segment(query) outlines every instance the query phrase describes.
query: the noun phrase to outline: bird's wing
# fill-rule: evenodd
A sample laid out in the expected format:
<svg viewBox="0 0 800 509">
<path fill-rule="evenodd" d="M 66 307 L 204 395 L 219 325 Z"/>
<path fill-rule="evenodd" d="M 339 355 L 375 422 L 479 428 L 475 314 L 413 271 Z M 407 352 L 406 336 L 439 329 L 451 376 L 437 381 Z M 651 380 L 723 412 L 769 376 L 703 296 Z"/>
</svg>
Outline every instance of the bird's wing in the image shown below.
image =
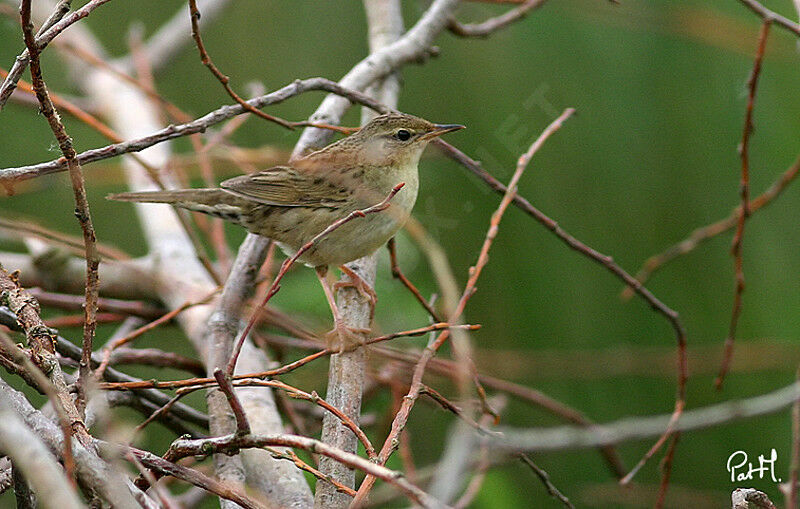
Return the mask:
<svg viewBox="0 0 800 509">
<path fill-rule="evenodd" d="M 337 207 L 346 199 L 346 194 L 342 192 L 342 185 L 336 185 L 328 179 L 320 172 L 299 171 L 289 166 L 277 166 L 272 168 L 248 175 L 244 175 L 226 180 L 220 184 L 223 189 L 238 195 L 267 205 L 287 207 Z"/>
</svg>

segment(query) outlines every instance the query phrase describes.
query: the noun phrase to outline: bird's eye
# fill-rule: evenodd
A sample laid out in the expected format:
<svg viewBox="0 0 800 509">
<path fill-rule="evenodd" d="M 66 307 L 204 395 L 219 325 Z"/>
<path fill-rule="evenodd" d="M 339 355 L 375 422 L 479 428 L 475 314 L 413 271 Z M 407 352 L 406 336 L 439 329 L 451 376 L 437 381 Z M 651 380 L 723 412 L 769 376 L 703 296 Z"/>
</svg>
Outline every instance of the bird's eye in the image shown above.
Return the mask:
<svg viewBox="0 0 800 509">
<path fill-rule="evenodd" d="M 403 141 L 407 141 L 411 137 L 411 133 L 407 130 L 403 129 L 401 129 L 396 132 L 396 136 L 399 140 Z"/>
</svg>

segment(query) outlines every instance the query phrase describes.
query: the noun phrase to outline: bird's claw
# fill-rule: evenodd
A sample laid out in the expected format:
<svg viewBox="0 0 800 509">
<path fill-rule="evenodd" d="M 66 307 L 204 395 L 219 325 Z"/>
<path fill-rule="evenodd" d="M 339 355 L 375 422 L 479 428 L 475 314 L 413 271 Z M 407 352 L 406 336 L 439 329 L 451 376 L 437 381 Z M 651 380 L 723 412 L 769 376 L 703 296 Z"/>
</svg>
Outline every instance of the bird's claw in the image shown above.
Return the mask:
<svg viewBox="0 0 800 509">
<path fill-rule="evenodd" d="M 353 350 L 358 347 L 366 345 L 366 336 L 370 331 L 370 329 L 350 327 L 341 322 L 335 322 L 334 329 L 328 332 L 325 337 L 328 347 L 340 354 L 346 351 Z"/>
</svg>

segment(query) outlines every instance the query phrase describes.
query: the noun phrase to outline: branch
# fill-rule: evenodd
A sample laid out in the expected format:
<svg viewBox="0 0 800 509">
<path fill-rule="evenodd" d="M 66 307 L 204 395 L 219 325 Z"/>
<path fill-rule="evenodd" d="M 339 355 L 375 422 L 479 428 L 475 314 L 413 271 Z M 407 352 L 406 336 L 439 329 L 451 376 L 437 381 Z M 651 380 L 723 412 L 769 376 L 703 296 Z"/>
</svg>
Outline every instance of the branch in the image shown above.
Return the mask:
<svg viewBox="0 0 800 509">
<path fill-rule="evenodd" d="M 704 242 L 736 227 L 740 213 L 739 204 L 728 217 L 693 231 L 687 238 L 671 246 L 662 252 L 647 259 L 634 277 L 643 284 L 660 268 L 680 256 L 687 254 Z M 768 205 L 782 193 L 794 180 L 800 171 L 800 155 L 791 166 L 783 172 L 779 178 L 759 196 L 749 202 L 750 215 Z M 632 295 L 633 291 L 629 286 L 622 292 L 622 297 L 626 299 Z"/>
<path fill-rule="evenodd" d="M 37 54 L 41 52 L 53 39 L 71 25 L 84 18 L 95 9 L 110 0 L 92 0 L 67 16 L 71 0 L 59 2 L 53 13 L 43 24 L 34 41 Z M 30 61 L 30 47 L 17 57 L 14 64 L 0 87 L 0 112 L 13 92 L 22 74 Z"/>
<path fill-rule="evenodd" d="M 521 461 L 529 467 L 540 480 L 545 487 L 548 493 L 554 498 L 558 500 L 566 507 L 570 509 L 574 509 L 574 505 L 552 484 L 548 473 L 539 467 L 526 455 L 520 452 L 518 456 Z"/>
<path fill-rule="evenodd" d="M 188 456 L 205 456 L 215 453 L 234 453 L 244 448 L 279 446 L 298 448 L 329 457 L 390 483 L 402 491 L 414 502 L 426 508 L 445 507 L 441 503 L 411 483 L 407 481 L 401 472 L 393 471 L 354 454 L 345 452 L 314 439 L 294 435 L 277 434 L 273 435 L 253 435 L 243 436 L 233 435 L 197 440 L 191 440 L 179 439 L 173 442 L 167 454 L 168 459 L 175 461 L 180 458 Z"/>
<path fill-rule="evenodd" d="M 740 0 L 744 5 L 757 14 L 766 22 L 773 22 L 796 35 L 800 36 L 800 25 L 770 10 L 755 0 Z"/>
<path fill-rule="evenodd" d="M 742 304 L 742 294 L 745 288 L 745 282 L 743 269 L 742 246 L 745 229 L 745 224 L 751 213 L 750 207 L 749 144 L 753 127 L 753 112 L 756 96 L 757 86 L 770 27 L 772 22 L 771 18 L 765 18 L 759 34 L 756 55 L 754 59 L 752 71 L 748 81 L 748 95 L 741 143 L 739 148 L 741 159 L 740 193 L 741 203 L 738 216 L 736 232 L 732 244 L 731 253 L 734 259 L 735 281 L 734 299 L 728 335 L 725 341 L 723 358 L 718 376 L 715 380 L 715 386 L 717 390 L 721 389 L 732 359 L 735 337 Z"/>
<path fill-rule="evenodd" d="M 629 418 L 606 424 L 596 424 L 590 428 L 580 428 L 573 426 L 522 429 L 500 428 L 503 436 L 492 436 L 488 438 L 491 444 L 502 449 L 528 451 L 550 451 L 591 447 L 614 444 L 662 435 L 673 420 L 672 414 L 638 418 Z M 715 405 L 685 411 L 678 422 L 672 426 L 674 432 L 680 432 L 710 428 L 743 419 L 775 413 L 792 405 L 800 396 L 800 381 L 769 393 L 751 398 L 729 401 Z"/>
<path fill-rule="evenodd" d="M 614 262 L 613 258 L 596 251 L 567 232 L 556 222 L 533 206 L 525 199 L 517 195 L 513 200 L 516 206 L 530 215 L 569 247 L 601 265 L 628 285 L 670 323 L 675 333 L 678 353 L 678 370 L 675 408 L 673 414 L 675 420 L 679 417 L 684 408 L 688 368 L 686 350 L 686 333 L 678 313 L 663 303 L 637 280 Z M 449 156 L 463 165 L 491 188 L 501 194 L 506 192 L 506 187 L 468 156 L 443 140 L 438 139 L 433 142 Z M 643 464 L 663 445 L 670 433 L 668 429 L 633 470 L 621 482 L 627 483 Z"/>
<path fill-rule="evenodd" d="M 76 160 L 77 154 L 48 93 L 42 74 L 39 58 L 39 48 L 34 34 L 31 19 L 31 0 L 22 0 L 20 11 L 21 21 L 24 38 L 29 54 L 29 62 L 33 88 L 40 105 L 40 110 L 47 120 L 67 163 L 75 201 L 75 214 L 82 229 L 85 249 L 86 271 L 85 302 L 85 319 L 83 331 L 82 352 L 77 389 L 77 409 L 81 415 L 86 402 L 86 389 L 91 373 L 90 359 L 96 326 L 97 301 L 99 292 L 99 279 L 98 270 L 100 258 L 96 243 L 96 237 L 89 208 L 81 166 Z"/>
<path fill-rule="evenodd" d="M 5 395 L 0 392 L 0 450 L 12 460 L 15 469 L 21 470 L 25 479 L 31 486 L 36 493 L 38 500 L 46 507 L 64 509 L 76 509 L 84 507 L 64 471 L 50 452 L 41 441 L 26 425 L 12 408 Z"/>
<path fill-rule="evenodd" d="M 359 421 L 366 374 L 367 356 L 366 348 L 332 355 L 329 365 L 326 396 L 332 405 L 342 409 L 345 415 L 355 423 Z M 400 0 L 363 0 L 367 21 L 370 56 L 394 43 L 403 36 L 404 25 Z M 363 300 L 355 288 L 343 286 L 336 293 L 336 305 L 340 311 L 343 325 L 355 329 L 370 329 L 374 311 L 370 303 Z M 354 454 L 357 450 L 357 435 L 343 425 L 342 421 L 328 414 L 323 417 L 321 440 L 329 445 Z M 392 108 L 397 108 L 401 84 L 398 73 L 391 74 L 387 73 L 366 89 L 367 94 Z M 315 507 L 324 509 L 349 507 L 351 498 L 338 491 L 333 484 L 323 483 L 318 486 L 315 495 Z M 322 473 L 350 488 L 355 488 L 355 471 L 342 464 L 327 457 L 321 457 L 319 463 L 319 468 Z M 377 255 L 374 253 L 349 263 L 345 267 L 374 288 L 377 268 Z M 374 115 L 365 108 L 361 111 L 361 124 L 366 125 Z M 309 140 L 315 138 L 310 128 L 302 135 Z M 314 115 L 318 115 L 325 106 L 325 101 Z M 342 280 L 353 279 L 344 274 Z M 304 143 L 302 138 L 296 150 Z M 374 450 L 370 456 L 374 460 Z"/>
<path fill-rule="evenodd" d="M 141 151 L 147 148 L 169 140 L 205 131 L 211 127 L 246 111 L 240 104 L 224 106 L 188 123 L 168 126 L 146 136 L 119 143 L 111 144 L 101 148 L 88 150 L 77 155 L 77 162 L 81 165 L 129 153 Z M 298 80 L 272 93 L 251 99 L 247 103 L 257 108 L 278 103 L 308 91 L 319 90 L 337 94 L 349 101 L 364 105 L 381 112 L 389 111 L 386 107 L 359 92 L 345 88 L 334 82 L 323 78 L 311 78 L 304 80 Z M 63 171 L 68 168 L 66 162 L 63 158 L 44 163 L 14 168 L 0 169 L 0 185 L 11 186 L 16 182 Z"/>
<path fill-rule="evenodd" d="M 481 23 L 471 24 L 462 24 L 453 18 L 448 25 L 448 29 L 456 35 L 463 37 L 486 37 L 494 32 L 504 28 L 514 22 L 524 18 L 531 11 L 537 9 L 543 5 L 548 0 L 528 0 L 517 3 L 521 4 L 501 15 L 487 20 Z"/>
<path fill-rule="evenodd" d="M 250 105 L 235 92 L 229 84 L 230 78 L 222 73 L 216 66 L 211 59 L 204 45 L 200 32 L 199 22 L 201 15 L 196 0 L 188 0 L 191 23 L 192 34 L 201 58 L 202 62 L 216 78 L 220 81 L 228 95 L 249 112 L 263 119 L 273 122 L 290 129 L 294 128 L 292 124 L 284 120 L 265 113 Z"/>
</svg>

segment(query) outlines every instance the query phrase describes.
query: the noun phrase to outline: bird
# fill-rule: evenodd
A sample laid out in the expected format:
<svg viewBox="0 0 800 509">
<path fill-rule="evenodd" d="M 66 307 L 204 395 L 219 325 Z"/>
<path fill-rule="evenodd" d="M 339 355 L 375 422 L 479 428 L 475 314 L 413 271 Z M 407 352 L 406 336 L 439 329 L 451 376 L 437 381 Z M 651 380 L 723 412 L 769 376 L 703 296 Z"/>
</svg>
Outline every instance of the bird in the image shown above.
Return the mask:
<svg viewBox="0 0 800 509">
<path fill-rule="evenodd" d="M 360 338 L 365 331 L 349 328 L 343 322 L 334 298 L 334 290 L 327 277 L 330 266 L 338 266 L 351 280 L 343 285 L 355 286 L 369 301 L 374 311 L 376 296 L 370 286 L 345 264 L 374 252 L 392 238 L 408 219 L 417 197 L 419 187 L 418 164 L 426 145 L 437 136 L 465 128 L 459 124 L 436 124 L 415 116 L 398 112 L 389 112 L 375 117 L 353 134 L 318 150 L 275 167 L 225 180 L 216 188 L 130 192 L 108 195 L 107 199 L 131 202 L 167 203 L 182 208 L 211 215 L 242 226 L 250 232 L 273 240 L 290 257 L 305 244 L 336 221 L 380 202 L 399 184 L 404 184 L 384 210 L 347 222 L 320 239 L 297 260 L 314 268 L 332 312 L 335 328 L 326 336 L 329 346 L 337 345 L 341 351 Z"/>
</svg>

